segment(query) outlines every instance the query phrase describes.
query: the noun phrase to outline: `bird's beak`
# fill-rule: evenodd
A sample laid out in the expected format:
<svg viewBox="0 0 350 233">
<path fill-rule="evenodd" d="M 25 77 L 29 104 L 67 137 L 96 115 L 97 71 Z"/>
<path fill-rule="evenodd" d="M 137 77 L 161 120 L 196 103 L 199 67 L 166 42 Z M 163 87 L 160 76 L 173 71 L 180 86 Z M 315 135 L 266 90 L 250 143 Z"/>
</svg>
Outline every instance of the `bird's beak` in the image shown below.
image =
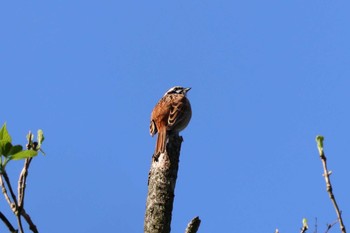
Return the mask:
<svg viewBox="0 0 350 233">
<path fill-rule="evenodd" d="M 185 92 L 187 93 L 190 89 L 191 91 L 191 87 L 187 88 L 185 88 Z"/>
</svg>

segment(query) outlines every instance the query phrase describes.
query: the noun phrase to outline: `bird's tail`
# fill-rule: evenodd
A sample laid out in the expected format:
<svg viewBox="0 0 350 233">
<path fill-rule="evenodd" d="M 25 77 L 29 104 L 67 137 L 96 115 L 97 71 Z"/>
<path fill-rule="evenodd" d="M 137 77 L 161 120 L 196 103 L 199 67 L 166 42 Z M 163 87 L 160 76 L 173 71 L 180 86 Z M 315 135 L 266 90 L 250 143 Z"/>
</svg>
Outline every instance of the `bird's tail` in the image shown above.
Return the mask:
<svg viewBox="0 0 350 233">
<path fill-rule="evenodd" d="M 164 153 L 166 149 L 166 142 L 167 136 L 166 127 L 163 131 L 163 129 L 158 132 L 157 142 L 156 143 L 156 147 L 154 155 L 155 160 L 159 160 L 158 159 L 161 153 Z"/>
</svg>

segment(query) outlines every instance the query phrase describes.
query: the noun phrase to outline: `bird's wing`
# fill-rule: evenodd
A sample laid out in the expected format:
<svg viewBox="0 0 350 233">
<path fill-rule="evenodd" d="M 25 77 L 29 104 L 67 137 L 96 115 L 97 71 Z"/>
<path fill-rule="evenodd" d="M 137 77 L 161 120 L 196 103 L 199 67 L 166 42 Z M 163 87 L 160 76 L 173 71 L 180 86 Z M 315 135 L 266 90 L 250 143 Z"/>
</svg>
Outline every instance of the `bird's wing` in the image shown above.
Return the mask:
<svg viewBox="0 0 350 233">
<path fill-rule="evenodd" d="M 183 119 L 184 107 L 184 102 L 183 100 L 184 96 L 181 96 L 175 95 L 171 102 L 170 111 L 170 113 L 168 119 L 168 129 L 170 129 L 179 122 Z"/>
</svg>

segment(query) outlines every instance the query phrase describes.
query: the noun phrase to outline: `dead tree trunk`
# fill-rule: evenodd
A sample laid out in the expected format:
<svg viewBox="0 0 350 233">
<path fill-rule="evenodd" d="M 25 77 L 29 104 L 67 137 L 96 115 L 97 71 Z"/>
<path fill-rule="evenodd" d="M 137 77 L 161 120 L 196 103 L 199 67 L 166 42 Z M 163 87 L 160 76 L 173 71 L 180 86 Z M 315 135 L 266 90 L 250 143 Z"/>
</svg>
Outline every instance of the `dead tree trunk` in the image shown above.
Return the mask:
<svg viewBox="0 0 350 233">
<path fill-rule="evenodd" d="M 169 233 L 171 228 L 171 222 L 175 188 L 178 170 L 181 145 L 182 141 L 182 137 L 177 134 L 171 134 L 169 137 L 165 153 L 161 153 L 157 161 L 153 157 L 148 179 L 148 193 L 146 205 L 146 210 L 144 222 L 144 233 Z"/>
</svg>

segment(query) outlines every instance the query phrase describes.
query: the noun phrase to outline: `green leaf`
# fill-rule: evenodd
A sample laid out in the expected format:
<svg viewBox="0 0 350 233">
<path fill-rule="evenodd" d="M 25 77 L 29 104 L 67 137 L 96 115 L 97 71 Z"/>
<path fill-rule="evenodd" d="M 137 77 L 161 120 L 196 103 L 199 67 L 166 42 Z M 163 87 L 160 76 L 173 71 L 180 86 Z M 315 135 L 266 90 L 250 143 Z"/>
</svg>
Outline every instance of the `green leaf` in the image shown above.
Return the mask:
<svg viewBox="0 0 350 233">
<path fill-rule="evenodd" d="M 320 155 L 324 154 L 323 153 L 323 145 L 324 137 L 320 135 L 317 135 L 316 137 L 317 147 Z"/>
<path fill-rule="evenodd" d="M 318 147 L 322 148 L 323 150 L 323 145 L 324 137 L 320 135 L 317 135 L 316 137 L 316 141 L 318 145 Z"/>
<path fill-rule="evenodd" d="M 37 138 L 39 146 L 41 145 L 45 138 L 44 139 L 44 135 L 43 132 L 40 128 L 37 133 Z"/>
<path fill-rule="evenodd" d="M 2 140 L 8 142 L 12 142 L 11 136 L 9 134 L 7 130 L 6 124 L 5 122 L 0 130 L 0 140 Z"/>
<path fill-rule="evenodd" d="M 3 155 L 3 148 L 5 145 L 7 143 L 1 140 L 0 141 L 0 155 Z"/>
<path fill-rule="evenodd" d="M 12 147 L 12 144 L 10 142 L 2 140 L 0 140 L 0 152 L 1 152 L 0 154 L 6 156 L 8 156 L 10 151 Z"/>
<path fill-rule="evenodd" d="M 31 150 L 23 150 L 25 151 L 21 151 L 13 155 L 12 155 L 10 159 L 15 160 L 17 160 L 29 158 L 36 156 L 38 153 L 37 151 Z"/>
<path fill-rule="evenodd" d="M 23 147 L 20 145 L 15 145 L 14 147 L 13 145 L 8 154 L 9 155 L 13 155 L 17 153 L 18 153 L 23 150 Z"/>
</svg>

